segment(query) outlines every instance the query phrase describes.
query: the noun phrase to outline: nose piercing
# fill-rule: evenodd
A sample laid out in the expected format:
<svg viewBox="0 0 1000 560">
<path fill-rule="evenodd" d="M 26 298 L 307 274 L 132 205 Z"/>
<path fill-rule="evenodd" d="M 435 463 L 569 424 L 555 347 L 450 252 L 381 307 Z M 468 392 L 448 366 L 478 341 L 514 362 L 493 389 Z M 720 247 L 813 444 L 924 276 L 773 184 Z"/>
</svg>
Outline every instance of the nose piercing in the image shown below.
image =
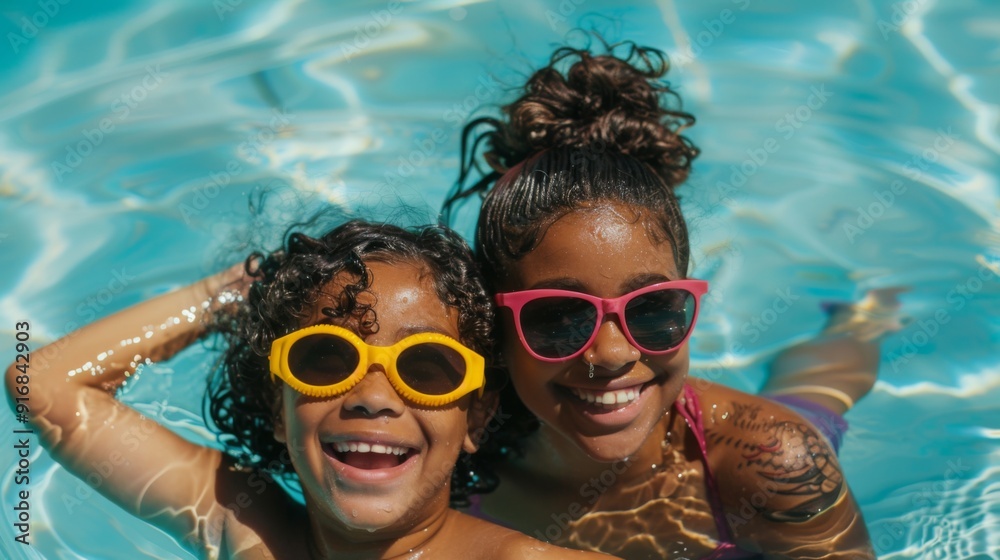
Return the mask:
<svg viewBox="0 0 1000 560">
<path fill-rule="evenodd" d="M 589 367 L 588 374 L 589 372 L 589 378 L 593 378 L 594 377 L 595 367 L 593 363 L 591 363 L 587 362 Z"/>
</svg>

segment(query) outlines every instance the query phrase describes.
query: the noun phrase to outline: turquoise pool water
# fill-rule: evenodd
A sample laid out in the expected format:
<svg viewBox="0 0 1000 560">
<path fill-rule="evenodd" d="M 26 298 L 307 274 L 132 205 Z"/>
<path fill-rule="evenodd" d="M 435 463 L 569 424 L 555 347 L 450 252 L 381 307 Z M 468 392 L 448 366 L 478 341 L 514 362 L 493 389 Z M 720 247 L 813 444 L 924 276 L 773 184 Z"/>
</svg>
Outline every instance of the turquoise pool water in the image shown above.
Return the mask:
<svg viewBox="0 0 1000 560">
<path fill-rule="evenodd" d="M 15 322 L 29 320 L 35 349 L 79 325 L 217 270 L 249 223 L 282 222 L 324 202 L 413 222 L 431 221 L 456 173 L 459 127 L 470 113 L 507 99 L 507 91 L 579 25 L 667 50 L 676 64 L 670 78 L 699 122 L 690 132 L 704 152 L 683 195 L 695 247 L 695 275 L 712 280 L 712 290 L 693 344 L 699 374 L 751 391 L 760 386 L 766 361 L 781 348 L 813 335 L 823 323 L 820 301 L 855 298 L 872 287 L 909 286 L 903 309 L 914 321 L 884 342 L 882 375 L 873 392 L 847 415 L 852 427 L 840 456 L 881 558 L 1000 558 L 1000 282 L 1000 8 L 987 0 L 813 3 L 718 0 L 707 2 L 517 1 L 343 2 L 196 0 L 161 2 L 6 1 L 0 12 L 0 228 L 0 359 L 14 359 Z M 60 469 L 34 442 L 30 458 L 31 547 L 15 543 L 16 468 L 4 460 L 0 538 L 4 558 L 189 558 L 170 538 L 121 513 L 89 486 Z M 147 369 L 123 398 L 192 439 L 209 440 L 200 418 L 200 392 L 210 355 L 198 347 Z M 13 458 L 15 417 L 5 409 L 1 414 L 4 457 Z M 248 193 L 274 191 L 262 217 L 248 217 Z M 793 301 L 785 312 L 772 305 L 780 292 Z"/>
</svg>

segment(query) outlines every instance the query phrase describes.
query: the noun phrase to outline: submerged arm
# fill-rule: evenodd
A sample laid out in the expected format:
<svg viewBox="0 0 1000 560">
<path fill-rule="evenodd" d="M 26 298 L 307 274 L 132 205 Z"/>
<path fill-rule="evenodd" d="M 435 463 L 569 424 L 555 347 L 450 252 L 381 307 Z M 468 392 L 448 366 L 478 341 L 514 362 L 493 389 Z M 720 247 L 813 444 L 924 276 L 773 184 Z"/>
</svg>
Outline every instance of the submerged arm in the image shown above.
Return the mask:
<svg viewBox="0 0 1000 560">
<path fill-rule="evenodd" d="M 206 519 L 215 512 L 215 479 L 222 460 L 221 452 L 189 442 L 114 399 L 114 391 L 130 378 L 139 364 L 167 359 L 204 334 L 203 317 L 210 301 L 227 285 L 241 285 L 242 265 L 186 287 L 138 304 L 77 330 L 50 344 L 52 357 L 46 363 L 30 363 L 26 373 L 13 364 L 7 369 L 6 382 L 11 400 L 18 395 L 18 386 L 29 386 L 29 422 L 46 448 L 64 467 L 129 512 L 191 543 L 205 544 Z"/>
</svg>

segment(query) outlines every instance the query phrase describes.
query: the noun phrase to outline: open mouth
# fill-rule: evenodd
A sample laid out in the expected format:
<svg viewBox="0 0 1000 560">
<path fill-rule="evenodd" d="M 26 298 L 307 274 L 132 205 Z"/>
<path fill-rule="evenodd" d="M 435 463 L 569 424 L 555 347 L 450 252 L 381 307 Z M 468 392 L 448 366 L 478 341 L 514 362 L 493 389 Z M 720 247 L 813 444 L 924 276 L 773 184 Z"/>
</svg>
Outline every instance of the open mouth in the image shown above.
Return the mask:
<svg viewBox="0 0 1000 560">
<path fill-rule="evenodd" d="M 643 386 L 635 386 L 624 390 L 608 391 L 597 391 L 578 388 L 570 388 L 570 392 L 582 401 L 602 408 L 608 410 L 613 410 L 626 407 L 639 398 Z"/>
<path fill-rule="evenodd" d="M 655 379 L 646 383 L 625 388 L 612 390 L 604 389 L 591 389 L 563 386 L 559 388 L 564 396 L 565 401 L 581 418 L 586 418 L 587 422 L 602 426 L 602 429 L 620 429 L 627 426 L 639 416 L 644 408 L 650 386 L 655 383 Z"/>
<path fill-rule="evenodd" d="M 419 453 L 416 449 L 408 447 L 383 444 L 376 444 L 359 441 L 339 441 L 322 444 L 326 454 L 342 464 L 358 469 L 369 471 L 373 470 L 390 469 L 401 466 L 411 458 Z"/>
</svg>

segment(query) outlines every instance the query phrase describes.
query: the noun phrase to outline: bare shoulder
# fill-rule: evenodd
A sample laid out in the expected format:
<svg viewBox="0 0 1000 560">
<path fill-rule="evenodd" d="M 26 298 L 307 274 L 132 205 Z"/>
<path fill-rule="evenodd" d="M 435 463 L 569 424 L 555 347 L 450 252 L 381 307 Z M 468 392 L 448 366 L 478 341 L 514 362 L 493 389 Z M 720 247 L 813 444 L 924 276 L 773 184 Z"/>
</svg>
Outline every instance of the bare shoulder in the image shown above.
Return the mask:
<svg viewBox="0 0 1000 560">
<path fill-rule="evenodd" d="M 823 436 L 807 421 L 795 412 L 770 400 L 715 384 L 699 383 L 696 388 L 701 404 L 709 461 L 718 483 L 721 498 L 729 521 L 734 530 L 752 522 L 803 522 L 834 507 L 848 490 L 835 453 Z"/>
<path fill-rule="evenodd" d="M 701 380 L 690 384 L 699 398 L 703 419 L 706 429 L 712 428 L 723 429 L 727 426 L 735 426 L 735 423 L 729 421 L 736 412 L 753 412 L 755 417 L 772 416 L 778 418 L 805 421 L 800 415 L 779 403 L 759 395 L 748 393 L 722 385 Z"/>
<path fill-rule="evenodd" d="M 465 557 L 470 558 L 483 558 L 507 560 L 547 560 L 552 559 L 593 560 L 613 558 L 602 553 L 574 550 L 563 548 L 539 541 L 522 533 L 454 511 L 453 516 L 453 528 L 462 532 L 464 536 L 461 542 L 467 543 L 472 547 Z"/>
<path fill-rule="evenodd" d="M 508 540 L 507 545 L 499 549 L 496 558 L 507 560 L 547 560 L 551 559 L 590 560 L 608 559 L 614 557 L 597 552 L 576 550 L 559 547 L 533 539 L 522 534 L 517 533 Z"/>
<path fill-rule="evenodd" d="M 218 508 L 216 515 L 210 517 L 204 527 L 208 542 L 220 542 L 222 556 L 236 559 L 247 558 L 301 558 L 308 557 L 306 528 L 308 524 L 307 514 L 303 506 L 290 497 L 272 477 L 265 473 L 236 468 L 231 459 L 226 456 L 217 474 L 216 493 Z"/>
</svg>

